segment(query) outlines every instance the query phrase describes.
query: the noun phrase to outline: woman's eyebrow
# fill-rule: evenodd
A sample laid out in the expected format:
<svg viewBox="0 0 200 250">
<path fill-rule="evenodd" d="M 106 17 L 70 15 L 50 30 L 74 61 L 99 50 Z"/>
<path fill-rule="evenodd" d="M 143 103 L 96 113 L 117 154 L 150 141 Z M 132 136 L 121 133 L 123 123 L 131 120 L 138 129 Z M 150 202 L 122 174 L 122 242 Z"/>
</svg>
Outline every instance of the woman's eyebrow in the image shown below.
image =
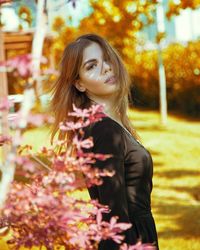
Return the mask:
<svg viewBox="0 0 200 250">
<path fill-rule="evenodd" d="M 90 62 L 94 62 L 95 61 L 96 63 L 97 59 L 90 59 L 86 61 L 85 61 L 82 67 L 84 68 L 85 65 Z"/>
</svg>

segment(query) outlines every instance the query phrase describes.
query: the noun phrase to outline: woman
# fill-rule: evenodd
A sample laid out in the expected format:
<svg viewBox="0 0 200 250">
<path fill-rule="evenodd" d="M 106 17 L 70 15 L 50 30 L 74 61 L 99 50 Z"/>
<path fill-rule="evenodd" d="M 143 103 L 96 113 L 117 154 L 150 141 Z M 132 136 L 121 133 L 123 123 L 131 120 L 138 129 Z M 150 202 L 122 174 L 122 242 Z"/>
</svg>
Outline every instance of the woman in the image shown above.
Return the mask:
<svg viewBox="0 0 200 250">
<path fill-rule="evenodd" d="M 93 153 L 111 154 L 114 156 L 104 161 L 97 161 L 95 165 L 100 168 L 110 168 L 115 170 L 115 175 L 112 177 L 104 177 L 102 185 L 88 188 L 91 199 L 98 199 L 101 204 L 109 205 L 111 213 L 104 214 L 103 220 L 109 221 L 112 216 L 119 216 L 119 222 L 132 223 L 133 226 L 124 232 L 125 238 L 124 242 L 128 244 L 134 244 L 140 239 L 144 243 L 152 243 L 158 248 L 157 234 L 153 217 L 151 211 L 151 201 L 150 196 L 152 189 L 153 163 L 150 154 L 140 142 L 137 134 L 127 116 L 128 100 L 130 93 L 130 79 L 122 61 L 118 54 L 106 40 L 99 36 L 94 34 L 87 34 L 79 37 L 73 42 L 66 47 L 62 58 L 60 75 L 53 88 L 52 108 L 55 114 L 56 120 L 52 134 L 52 141 L 57 131 L 60 123 L 63 119 L 68 120 L 67 114 L 72 111 L 72 103 L 81 108 L 87 108 L 96 103 L 105 105 L 104 113 L 105 115 L 102 120 L 84 129 L 86 137 L 92 136 L 94 142 Z M 104 250 L 110 250 L 119 249 L 119 245 L 111 240 L 102 240 L 99 245 L 99 249 Z M 67 138 L 69 145 L 73 135 L 73 131 L 67 133 Z M 66 135 L 59 133 L 59 139 Z"/>
</svg>

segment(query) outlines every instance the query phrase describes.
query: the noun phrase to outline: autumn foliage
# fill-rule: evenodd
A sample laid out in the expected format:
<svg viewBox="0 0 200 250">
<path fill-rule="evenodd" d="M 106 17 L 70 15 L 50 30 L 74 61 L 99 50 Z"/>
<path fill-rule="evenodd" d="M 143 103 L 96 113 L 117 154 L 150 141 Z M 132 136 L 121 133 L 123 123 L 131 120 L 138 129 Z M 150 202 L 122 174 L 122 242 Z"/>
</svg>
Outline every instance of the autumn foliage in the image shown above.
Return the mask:
<svg viewBox="0 0 200 250">
<path fill-rule="evenodd" d="M 65 25 L 65 22 L 63 22 L 62 18 L 58 17 L 55 20 L 52 28 L 57 34 L 53 48 L 55 51 L 56 59 L 60 59 L 63 50 L 67 43 L 72 40 L 79 35 L 90 32 L 97 33 L 102 36 L 108 39 L 109 41 L 123 57 L 125 59 L 130 57 L 129 53 L 135 49 L 135 47 L 137 32 L 141 30 L 145 26 L 152 23 L 154 19 L 153 15 L 155 11 L 157 0 L 151 1 L 146 0 L 142 1 L 137 0 L 133 1 L 127 0 L 123 1 L 119 1 L 109 0 L 99 1 L 91 0 L 90 2 L 91 6 L 94 11 L 89 16 L 82 19 L 79 26 L 75 29 Z M 59 53 L 59 56 L 56 55 Z"/>
<path fill-rule="evenodd" d="M 163 50 L 163 57 L 166 74 L 167 88 L 168 108 L 171 110 L 178 110 L 193 116 L 200 116 L 200 101 L 198 95 L 200 91 L 200 61 L 199 57 L 200 51 L 200 41 L 195 41 L 184 44 L 177 43 L 169 45 L 168 47 Z M 148 51 L 144 51 L 136 54 L 135 56 L 131 74 L 133 78 L 133 91 L 132 89 L 133 96 L 136 96 L 135 103 L 136 106 L 147 106 L 153 108 L 158 108 L 159 102 L 159 90 L 158 75 L 157 52 L 156 50 Z"/>
<path fill-rule="evenodd" d="M 56 18 L 53 25 L 53 30 L 58 32 L 54 42 L 52 48 L 57 66 L 63 50 L 65 46 L 79 35 L 83 33 L 93 32 L 101 35 L 107 39 L 116 49 L 122 57 L 132 77 L 132 91 L 133 103 L 135 106 L 159 109 L 159 91 L 157 55 L 157 50 L 148 50 L 138 51 L 137 48 L 138 43 L 137 34 L 146 25 L 150 24 L 155 21 L 154 17 L 156 6 L 158 1 L 125 1 L 116 2 L 114 1 L 90 1 L 94 10 L 89 17 L 84 18 L 77 29 L 66 26 L 60 17 Z M 199 99 L 197 95 L 199 88 L 199 61 L 198 57 L 199 49 L 198 49 L 200 42 L 197 41 L 186 44 L 172 44 L 163 50 L 163 55 L 167 84 L 167 92 L 168 106 L 169 110 L 174 110 L 194 116 L 199 115 Z M 189 8 L 198 8 L 198 1 L 181 1 L 177 4 L 178 1 L 168 1 L 169 8 L 166 14 L 171 16 L 179 13 L 182 9 Z M 176 6 L 178 12 L 174 11 Z"/>
<path fill-rule="evenodd" d="M 133 102 L 136 106 L 140 106 L 158 109 L 159 103 L 159 88 L 158 79 L 157 50 L 139 52 L 137 49 L 138 41 L 138 32 L 142 31 L 142 28 L 154 22 L 156 7 L 159 1 L 155 0 L 151 1 L 146 0 L 142 1 L 137 0 L 133 1 L 128 0 L 122 1 L 107 0 L 101 1 L 90 0 L 90 4 L 93 11 L 81 21 L 79 26 L 75 28 L 68 25 L 60 16 L 56 17 L 52 26 L 55 36 L 54 40 L 48 41 L 46 40 L 44 46 L 44 55 L 48 57 L 48 67 L 52 67 L 58 68 L 62 53 L 66 45 L 80 35 L 84 33 L 94 32 L 106 38 L 116 49 L 122 57 L 132 77 L 132 84 Z M 167 88 L 168 108 L 171 110 L 178 110 L 183 113 L 194 115 L 199 115 L 199 101 L 197 95 L 199 88 L 199 66 L 198 51 L 199 41 L 183 44 L 170 44 L 163 52 L 164 62 L 167 79 Z M 195 9 L 200 6 L 200 0 L 194 0 L 190 1 L 186 0 L 177 1 L 171 0 L 168 3 L 167 17 L 180 14 L 181 10 L 188 8 Z M 13 73 L 9 72 L 9 94 L 21 93 L 26 83 L 26 79 L 21 79 Z M 49 86 L 54 79 L 47 78 L 46 85 Z M 26 8 L 22 8 L 22 13 L 27 12 Z M 13 59 L 14 55 L 8 57 Z"/>
</svg>

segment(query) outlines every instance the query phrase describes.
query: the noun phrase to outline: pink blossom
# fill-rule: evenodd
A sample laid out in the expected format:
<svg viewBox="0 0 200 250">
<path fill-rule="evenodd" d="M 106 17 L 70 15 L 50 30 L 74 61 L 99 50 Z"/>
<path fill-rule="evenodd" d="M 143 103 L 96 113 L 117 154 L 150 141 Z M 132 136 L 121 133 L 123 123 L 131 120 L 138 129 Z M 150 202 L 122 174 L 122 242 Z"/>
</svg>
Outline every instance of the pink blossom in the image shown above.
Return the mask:
<svg viewBox="0 0 200 250">
<path fill-rule="evenodd" d="M 52 117 L 46 114 L 36 114 L 30 113 L 29 115 L 28 113 L 27 121 L 28 125 L 32 125 L 38 127 L 38 126 L 42 126 L 44 124 L 50 124 L 54 122 L 54 118 L 53 120 Z M 8 117 L 9 123 L 12 128 L 19 128 L 19 126 L 21 119 L 23 119 L 22 115 L 19 111 L 13 114 L 9 114 Z"/>
<path fill-rule="evenodd" d="M 0 104 L 0 111 L 2 111 L 7 110 L 7 111 L 12 107 L 13 107 L 14 104 L 12 100 L 10 100 L 6 97 L 5 97 L 1 99 Z"/>
<path fill-rule="evenodd" d="M 73 110 L 73 112 L 69 112 L 70 117 L 71 116 L 74 116 L 84 118 L 89 117 L 90 110 L 86 109 L 80 109 L 76 107 L 74 103 L 72 104 L 74 112 Z"/>
<path fill-rule="evenodd" d="M 156 250 L 156 247 L 149 243 L 142 243 L 140 240 L 137 244 L 128 246 L 126 243 L 124 243 L 120 246 L 120 250 Z"/>
<path fill-rule="evenodd" d="M 32 56 L 31 54 L 26 54 L 18 56 L 17 56 L 13 58 L 8 60 L 5 62 L 1 62 L 1 65 L 5 66 L 11 69 L 12 70 L 16 70 L 22 78 L 23 77 L 28 77 L 32 75 L 33 73 Z M 45 57 L 41 57 L 40 60 L 42 63 L 46 63 L 47 61 L 47 59 Z"/>
<path fill-rule="evenodd" d="M 88 126 L 88 122 L 90 124 L 95 122 L 101 120 L 101 118 L 105 117 L 106 115 L 104 112 L 105 105 L 103 104 L 94 104 L 88 109 L 84 109 L 82 110 L 76 107 L 74 103 L 73 106 L 73 112 L 69 113 L 69 115 L 77 117 L 82 118 L 83 121 L 85 117 L 86 119 L 87 117 L 86 124 L 84 124 L 84 122 L 82 127 Z"/>
<path fill-rule="evenodd" d="M 14 181 L 5 205 L 1 213 L 3 218 L 7 218 L 7 225 L 12 231 L 12 237 L 9 242 L 16 249 L 23 247 L 31 248 L 44 246 L 48 249 L 54 249 L 54 246 L 61 246 L 67 249 L 72 249 L 76 250 L 83 249 L 91 250 L 97 248 L 99 242 L 103 239 L 112 239 L 120 245 L 125 236 L 120 234 L 133 225 L 126 223 L 118 222 L 118 217 L 112 217 L 109 222 L 103 220 L 102 214 L 111 212 L 109 207 L 101 204 L 96 200 L 92 200 L 86 201 L 80 198 L 76 198 L 74 191 L 82 190 L 91 185 L 101 185 L 103 181 L 102 177 L 107 176 L 112 176 L 116 172 L 105 169 L 101 170 L 95 166 L 96 160 L 105 160 L 113 156 L 111 155 L 95 154 L 91 152 L 84 153 L 82 149 L 92 147 L 93 143 L 92 138 L 87 138 L 83 140 L 79 135 L 83 135 L 82 127 L 99 120 L 104 116 L 102 106 L 93 106 L 88 110 L 81 110 L 73 106 L 74 110 L 70 115 L 79 117 L 78 123 L 62 123 L 63 129 L 77 129 L 78 135 L 74 137 L 73 144 L 77 150 L 77 156 L 70 156 L 65 140 L 55 142 L 55 147 L 42 146 L 40 150 L 34 156 L 30 151 L 31 147 L 27 145 L 19 147 L 18 153 L 13 157 L 13 161 L 17 166 L 17 173 L 21 178 L 28 177 L 20 181 Z M 147 245 L 139 243 L 134 246 L 127 246 L 125 243 L 120 250 L 141 250 L 154 249 Z M 29 119 L 29 123 L 39 126 L 46 120 L 45 116 L 39 115 L 32 115 Z M 30 158 L 36 159 L 40 159 L 40 155 L 45 162 L 39 161 L 35 164 Z M 64 146 L 62 152 L 57 152 L 56 147 L 60 145 Z M 20 138 L 14 140 L 19 142 Z M 84 179 L 81 177 L 84 173 Z"/>
<path fill-rule="evenodd" d="M 17 70 L 20 76 L 25 77 L 32 75 L 32 59 L 31 54 L 26 54 L 24 55 L 18 56 L 7 61 L 5 65 L 13 70 Z"/>
<path fill-rule="evenodd" d="M 83 109 L 83 110 L 76 107 L 74 103 L 73 105 L 73 112 L 71 112 L 70 111 L 69 116 L 74 116 L 78 118 L 79 118 L 79 120 L 75 122 L 71 121 L 61 122 L 59 126 L 60 130 L 64 131 L 75 130 L 79 130 L 84 127 L 86 127 L 90 124 L 95 122 L 101 120 L 102 117 L 106 116 L 103 112 L 103 105 L 97 104 L 98 105 L 93 105 L 88 109 Z M 85 119 L 86 118 L 88 119 Z"/>
<path fill-rule="evenodd" d="M 11 142 L 12 141 L 12 137 L 11 136 L 7 136 L 0 134 L 0 146 L 4 145 L 2 144 L 7 144 Z"/>
<path fill-rule="evenodd" d="M 12 70 L 16 70 L 21 77 L 28 77 L 32 75 L 33 73 L 33 68 L 34 70 L 32 63 L 32 55 L 30 54 L 25 54 L 23 55 L 17 56 L 8 60 L 4 62 L 1 62 L 0 65 L 5 66 L 10 69 Z M 40 62 L 45 64 L 46 62 L 47 64 L 47 58 L 43 56 L 40 58 Z"/>
<path fill-rule="evenodd" d="M 28 116 L 28 123 L 33 125 L 36 126 L 40 126 L 44 124 L 49 123 L 49 124 L 54 122 L 54 121 L 53 117 L 50 116 L 46 114 L 36 114 L 30 113 Z"/>
<path fill-rule="evenodd" d="M 93 141 L 92 137 L 88 138 L 84 140 L 81 140 L 81 142 L 78 138 L 78 136 L 74 136 L 73 140 L 73 144 L 76 145 L 77 149 L 80 150 L 82 148 L 91 148 L 93 145 Z"/>
<path fill-rule="evenodd" d="M 31 125 L 39 126 L 43 125 L 44 121 L 44 115 L 40 114 L 29 114 L 28 117 L 28 123 L 33 124 Z"/>
<path fill-rule="evenodd" d="M 51 75 L 58 75 L 59 73 L 60 72 L 56 70 L 51 68 L 49 68 L 44 70 L 43 69 L 43 74 L 49 75 L 53 74 Z"/>
</svg>

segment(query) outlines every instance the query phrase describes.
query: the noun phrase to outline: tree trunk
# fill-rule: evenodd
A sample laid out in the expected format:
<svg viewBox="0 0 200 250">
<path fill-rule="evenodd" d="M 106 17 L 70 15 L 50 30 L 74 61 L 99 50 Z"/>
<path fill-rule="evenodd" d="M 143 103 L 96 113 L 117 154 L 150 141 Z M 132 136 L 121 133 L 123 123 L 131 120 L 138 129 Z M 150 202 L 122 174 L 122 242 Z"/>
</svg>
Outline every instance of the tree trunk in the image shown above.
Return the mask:
<svg viewBox="0 0 200 250">
<path fill-rule="evenodd" d="M 160 103 L 160 120 L 162 125 L 166 125 L 167 123 L 167 102 L 166 83 L 166 79 L 165 70 L 163 62 L 162 55 L 161 41 L 158 41 L 158 59 L 159 77 L 159 93 L 160 99 L 159 97 Z M 164 15 L 163 5 L 162 0 L 159 1 L 161 2 L 157 5 L 156 14 L 157 29 L 158 33 L 162 33 L 165 32 Z"/>
<path fill-rule="evenodd" d="M 42 86 L 42 82 L 40 76 L 40 63 L 42 55 L 44 40 L 46 35 L 47 29 L 47 15 L 45 11 L 45 7 L 46 1 L 44 0 L 38 0 L 37 4 L 36 23 L 35 32 L 33 38 L 32 48 L 33 68 L 33 79 L 36 83 L 36 91 L 37 97 L 41 95 L 43 91 Z"/>
</svg>

